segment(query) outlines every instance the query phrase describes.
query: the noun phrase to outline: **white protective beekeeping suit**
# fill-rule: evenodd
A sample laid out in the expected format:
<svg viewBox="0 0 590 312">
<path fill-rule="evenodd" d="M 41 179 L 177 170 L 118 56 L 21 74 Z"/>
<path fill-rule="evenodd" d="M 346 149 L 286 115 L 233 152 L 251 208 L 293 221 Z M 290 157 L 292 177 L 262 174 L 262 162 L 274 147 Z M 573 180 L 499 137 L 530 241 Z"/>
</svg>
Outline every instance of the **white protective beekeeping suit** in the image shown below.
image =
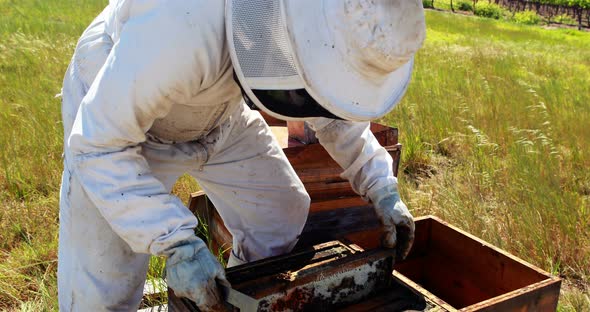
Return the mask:
<svg viewBox="0 0 590 312">
<path fill-rule="evenodd" d="M 65 155 L 60 201 L 59 263 L 58 270 L 59 303 L 61 311 L 131 311 L 137 308 L 141 297 L 150 255 L 165 255 L 170 259 L 169 265 L 223 278 L 216 264 L 195 237 L 196 219 L 177 197 L 170 195 L 171 188 L 180 175 L 188 173 L 195 177 L 217 208 L 233 237 L 232 262 L 246 262 L 288 252 L 294 245 L 307 217 L 309 197 L 262 117 L 244 104 L 240 88 L 233 78 L 233 68 L 226 36 L 224 1 L 111 0 L 109 5 L 91 24 L 80 39 L 64 80 L 63 93 L 63 114 Z M 375 191 L 396 185 L 389 156 L 369 131 L 369 123 L 316 118 L 309 120 L 322 144 L 343 168 L 355 191 L 376 203 L 382 198 Z M 184 292 L 198 302 L 199 291 L 189 289 Z M 194 259 L 201 260 L 199 266 L 191 264 Z M 172 270 L 173 278 L 183 275 Z"/>
</svg>

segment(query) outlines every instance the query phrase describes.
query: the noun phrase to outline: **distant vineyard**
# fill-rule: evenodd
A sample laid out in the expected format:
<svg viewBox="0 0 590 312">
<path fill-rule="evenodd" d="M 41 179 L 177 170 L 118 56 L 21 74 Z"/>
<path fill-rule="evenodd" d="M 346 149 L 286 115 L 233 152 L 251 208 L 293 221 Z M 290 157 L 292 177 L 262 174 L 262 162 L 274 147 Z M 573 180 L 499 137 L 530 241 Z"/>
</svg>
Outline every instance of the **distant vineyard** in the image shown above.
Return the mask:
<svg viewBox="0 0 590 312">
<path fill-rule="evenodd" d="M 511 19 L 519 12 L 535 14 L 544 20 L 548 23 L 565 24 L 575 26 L 579 29 L 586 28 L 590 28 L 590 0 L 423 0 L 424 7 L 455 10 L 466 11 L 472 11 L 477 15 L 487 17 L 492 17 L 497 19 L 503 16 Z M 481 8 L 478 13 L 478 7 Z M 493 9 L 493 12 L 488 11 Z"/>
<path fill-rule="evenodd" d="M 590 27 L 590 0 L 494 0 L 494 2 L 507 8 L 512 12 L 528 10 L 536 11 L 540 15 L 552 21 L 554 16 L 567 15 L 575 19 L 580 29 L 583 27 Z"/>
</svg>

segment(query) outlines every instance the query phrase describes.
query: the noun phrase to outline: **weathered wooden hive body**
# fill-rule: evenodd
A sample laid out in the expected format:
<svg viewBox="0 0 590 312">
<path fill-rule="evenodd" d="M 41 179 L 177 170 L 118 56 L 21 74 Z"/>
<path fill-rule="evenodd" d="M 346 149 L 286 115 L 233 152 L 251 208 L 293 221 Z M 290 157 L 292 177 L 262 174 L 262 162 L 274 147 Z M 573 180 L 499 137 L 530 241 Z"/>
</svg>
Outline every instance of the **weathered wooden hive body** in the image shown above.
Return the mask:
<svg viewBox="0 0 590 312">
<path fill-rule="evenodd" d="M 313 135 L 300 123 L 289 124 L 289 146 L 284 151 L 312 198 L 309 217 L 295 252 L 306 253 L 307 257 L 297 258 L 295 267 L 276 265 L 284 262 L 289 263 L 290 255 L 246 265 L 228 270 L 228 277 L 233 286 L 263 303 L 258 311 L 307 311 L 330 310 L 355 311 L 400 311 L 408 309 L 430 311 L 555 311 L 561 283 L 560 279 L 434 217 L 429 216 L 416 219 L 416 240 L 410 254 L 406 260 L 395 264 L 393 274 L 388 270 L 386 285 L 381 282 L 366 285 L 372 289 L 356 297 L 350 295 L 342 296 L 343 302 L 331 305 L 301 305 L 290 293 L 283 282 L 277 282 L 276 276 L 298 272 L 307 278 L 295 283 L 312 279 L 313 274 L 321 275 L 327 272 L 343 272 L 332 266 L 362 266 L 364 256 L 366 263 L 374 261 L 375 254 L 381 260 L 387 257 L 378 247 L 381 235 L 379 224 L 371 206 L 352 191 L 347 181 L 340 178 L 341 169 L 319 144 L 313 144 Z M 188 207 L 209 224 L 212 240 L 212 250 L 228 250 L 232 245 L 231 235 L 227 230 L 212 204 L 203 193 L 195 193 Z M 397 129 L 373 124 L 372 130 L 380 142 L 392 156 L 397 173 L 401 152 Z M 340 255 L 332 254 L 333 258 L 339 260 L 323 267 L 314 261 L 317 245 L 338 239 L 345 243 L 338 246 L 347 250 Z M 196 311 L 189 301 L 177 299 L 171 291 L 170 300 L 176 311 Z M 307 266 L 308 271 L 302 271 L 301 265 Z M 275 298 L 271 305 L 267 299 L 271 297 Z M 274 123 L 270 119 L 270 125 L 286 125 Z"/>
</svg>

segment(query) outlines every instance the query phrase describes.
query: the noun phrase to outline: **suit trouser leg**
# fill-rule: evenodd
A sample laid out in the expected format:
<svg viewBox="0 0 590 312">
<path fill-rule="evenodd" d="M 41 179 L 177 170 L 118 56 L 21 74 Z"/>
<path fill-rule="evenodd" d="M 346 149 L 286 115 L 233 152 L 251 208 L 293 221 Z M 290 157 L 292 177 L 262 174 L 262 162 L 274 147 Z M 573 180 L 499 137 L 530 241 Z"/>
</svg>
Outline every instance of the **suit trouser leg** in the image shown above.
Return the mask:
<svg viewBox="0 0 590 312">
<path fill-rule="evenodd" d="M 221 126 L 220 140 L 205 138 L 204 143 L 210 153 L 207 163 L 192 173 L 215 206 L 233 237 L 233 256 L 243 261 L 252 261 L 289 252 L 295 245 L 307 218 L 310 200 L 302 183 L 291 166 L 270 129 L 259 113 L 244 106 L 232 116 L 230 122 Z"/>
<path fill-rule="evenodd" d="M 59 302 L 61 311 L 132 311 L 137 309 L 141 298 L 150 255 L 134 253 L 127 244 L 115 233 L 90 200 L 75 177 L 70 175 L 66 170 L 63 175 L 60 205 L 60 221 L 58 273 Z"/>
</svg>

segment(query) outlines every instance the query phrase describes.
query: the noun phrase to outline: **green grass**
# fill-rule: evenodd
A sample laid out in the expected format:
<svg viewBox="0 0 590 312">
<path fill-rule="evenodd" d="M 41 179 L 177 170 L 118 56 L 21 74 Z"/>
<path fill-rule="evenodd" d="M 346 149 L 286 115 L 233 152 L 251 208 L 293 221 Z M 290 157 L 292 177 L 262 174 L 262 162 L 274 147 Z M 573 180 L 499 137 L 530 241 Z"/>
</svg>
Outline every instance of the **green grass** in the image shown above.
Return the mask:
<svg viewBox="0 0 590 312">
<path fill-rule="evenodd" d="M 54 96 L 60 92 L 61 81 L 79 35 L 95 14 L 99 11 L 106 1 L 66 1 L 62 0 L 24 1 L 12 1 L 0 0 L 0 202 L 4 206 L 0 210 L 0 310 L 10 309 L 33 311 L 56 310 L 57 305 L 56 286 L 58 211 L 58 190 L 62 165 L 61 164 L 62 134 L 60 118 L 60 100 Z"/>
<path fill-rule="evenodd" d="M 405 199 L 417 215 L 434 214 L 553 273 L 558 274 L 587 287 L 590 279 L 590 126 L 590 33 L 565 30 L 545 30 L 540 28 L 499 22 L 488 19 L 428 12 L 428 40 L 417 58 L 414 80 L 403 103 L 383 121 L 400 127 L 404 150 L 402 162 L 404 174 L 400 180 Z M 587 288 L 575 302 L 585 302 L 584 309 L 590 310 Z M 566 310 L 575 304 L 569 302 L 569 296 L 563 296 L 561 309 Z"/>
<path fill-rule="evenodd" d="M 560 311 L 590 311 L 590 158 L 590 34 L 571 30 L 554 30 L 436 12 L 427 12 L 428 40 L 417 58 L 415 75 L 407 96 L 394 112 L 381 121 L 400 128 L 401 142 L 404 146 L 400 184 L 403 196 L 415 215 L 434 214 L 567 280 L 560 302 Z M 78 37 L 107 1 L 41 0 L 0 1 L 0 202 L 4 207 L 0 211 L 0 310 L 53 311 L 57 309 L 56 262 L 58 218 L 58 193 L 61 171 L 62 134 L 60 118 L 60 100 L 54 96 L 60 92 L 61 81 Z M 191 179 L 183 178 L 173 191 L 186 201 L 197 186 Z M 162 259 L 153 259 L 149 277 L 160 277 L 162 270 Z"/>
</svg>

